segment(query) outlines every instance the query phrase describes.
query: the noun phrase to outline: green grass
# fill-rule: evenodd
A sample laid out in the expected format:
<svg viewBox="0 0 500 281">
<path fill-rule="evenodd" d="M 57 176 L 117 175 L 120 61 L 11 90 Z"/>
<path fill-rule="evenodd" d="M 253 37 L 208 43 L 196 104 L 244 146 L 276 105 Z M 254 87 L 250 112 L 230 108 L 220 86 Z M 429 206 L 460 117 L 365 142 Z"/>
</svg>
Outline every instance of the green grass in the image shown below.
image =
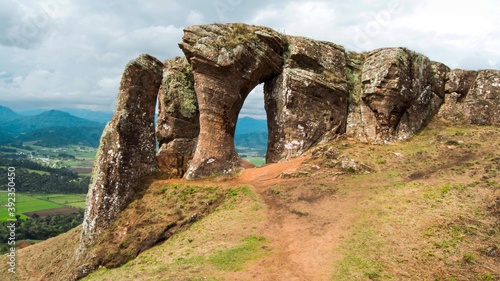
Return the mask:
<svg viewBox="0 0 500 281">
<path fill-rule="evenodd" d="M 258 167 L 264 165 L 265 163 L 265 158 L 263 157 L 249 157 L 244 160 L 246 160 L 250 162 L 256 166 Z"/>
<path fill-rule="evenodd" d="M 265 255 L 265 251 L 262 247 L 266 244 L 266 239 L 261 236 L 253 235 L 246 238 L 241 241 L 242 244 L 235 247 L 224 250 L 217 252 L 208 258 L 208 261 L 215 266 L 220 270 L 227 271 L 237 271 L 242 270 L 245 263 L 252 260 L 255 260 Z"/>
<path fill-rule="evenodd" d="M 16 193 L 16 206 L 15 204 L 16 214 L 21 215 L 21 217 L 26 218 L 22 213 L 58 208 L 64 206 L 69 206 L 81 208 L 85 208 L 85 194 L 30 194 Z M 0 221 L 6 220 L 11 218 L 5 205 L 8 201 L 8 195 L 4 192 L 0 192 Z"/>
<path fill-rule="evenodd" d="M 36 173 L 42 175 L 50 175 L 50 173 L 45 171 L 36 170 L 30 169 L 26 169 L 31 173 Z"/>
<path fill-rule="evenodd" d="M 25 218 L 23 213 L 56 208 L 61 207 L 61 205 L 51 202 L 38 199 L 28 194 L 16 193 L 16 205 L 15 203 L 16 214 L 20 215 Z M 4 192 L 0 192 L 0 200 L 1 204 L 0 211 L 0 220 L 6 220 L 11 218 L 5 206 L 8 200 L 8 195 Z"/>
<path fill-rule="evenodd" d="M 86 196 L 86 194 L 37 194 L 32 196 L 38 199 L 52 202 L 61 205 L 70 206 L 80 208 L 85 208 Z"/>
<path fill-rule="evenodd" d="M 359 224 L 353 231 L 353 234 L 349 240 L 345 242 L 341 250 L 343 255 L 343 259 L 339 261 L 336 266 L 337 270 L 332 280 L 378 280 L 385 276 L 383 266 L 377 259 L 376 254 L 384 243 L 378 238 L 379 234 L 374 228 L 370 227 L 368 222 Z"/>
</svg>

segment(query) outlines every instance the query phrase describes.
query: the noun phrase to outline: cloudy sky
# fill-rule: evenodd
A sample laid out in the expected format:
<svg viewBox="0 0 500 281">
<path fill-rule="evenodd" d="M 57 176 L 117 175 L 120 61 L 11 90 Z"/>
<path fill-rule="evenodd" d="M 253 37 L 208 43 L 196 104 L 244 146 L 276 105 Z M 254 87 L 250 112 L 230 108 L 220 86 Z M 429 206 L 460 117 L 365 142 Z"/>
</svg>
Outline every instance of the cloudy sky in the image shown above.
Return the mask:
<svg viewBox="0 0 500 281">
<path fill-rule="evenodd" d="M 80 108 L 113 111 L 120 78 L 127 62 L 142 53 L 149 53 L 162 60 L 183 54 L 177 46 L 181 40 L 184 26 L 212 23 L 237 22 L 268 26 L 289 35 L 299 35 L 340 44 L 353 51 L 364 51 L 382 47 L 404 46 L 424 54 L 453 68 L 475 69 L 500 68 L 500 5 L 494 0 L 455 1 L 449 0 L 389 0 L 385 1 L 365 0 L 325 0 L 303 1 L 281 0 L 277 1 L 261 0 L 184 0 L 180 1 L 164 0 L 90 0 L 86 1 L 66 0 L 0 0 L 0 104 L 17 110 L 36 109 Z M 262 92 L 255 90 L 248 99 L 242 114 L 254 116 L 263 116 Z"/>
</svg>

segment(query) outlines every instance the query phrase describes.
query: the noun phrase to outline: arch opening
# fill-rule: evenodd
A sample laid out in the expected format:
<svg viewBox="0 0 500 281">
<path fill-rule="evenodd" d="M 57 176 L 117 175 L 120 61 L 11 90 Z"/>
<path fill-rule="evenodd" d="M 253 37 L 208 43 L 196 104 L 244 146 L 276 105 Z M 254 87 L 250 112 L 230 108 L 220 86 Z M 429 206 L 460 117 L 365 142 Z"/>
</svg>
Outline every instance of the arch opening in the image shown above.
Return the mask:
<svg viewBox="0 0 500 281">
<path fill-rule="evenodd" d="M 234 143 L 236 151 L 241 158 L 251 163 L 257 167 L 264 165 L 266 162 L 266 156 L 268 144 L 268 132 L 267 117 L 264 104 L 264 95 L 263 82 L 254 88 L 249 94 L 245 100 L 243 106 L 240 111 L 238 116 L 234 138 Z"/>
</svg>

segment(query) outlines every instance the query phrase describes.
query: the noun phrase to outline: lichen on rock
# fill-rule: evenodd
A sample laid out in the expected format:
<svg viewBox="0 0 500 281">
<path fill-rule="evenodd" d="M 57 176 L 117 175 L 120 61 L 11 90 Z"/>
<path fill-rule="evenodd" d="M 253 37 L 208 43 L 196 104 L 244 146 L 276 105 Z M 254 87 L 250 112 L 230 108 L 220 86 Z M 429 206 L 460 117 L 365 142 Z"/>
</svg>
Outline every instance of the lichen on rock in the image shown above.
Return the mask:
<svg viewBox="0 0 500 281">
<path fill-rule="evenodd" d="M 500 70 L 486 70 L 472 71 L 456 69 L 450 71 L 447 77 L 445 92 L 445 101 L 439 112 L 439 116 L 454 121 L 462 122 L 479 125 L 500 125 Z"/>
<path fill-rule="evenodd" d="M 300 155 L 313 146 L 323 141 L 331 140 L 334 136 L 345 132 L 348 96 L 345 68 L 345 51 L 343 47 L 327 42 L 317 41 L 302 37 L 287 36 L 288 46 L 282 73 L 265 84 L 265 105 L 267 114 L 269 133 L 269 141 L 266 156 L 266 162 L 277 162 L 286 160 Z"/>
<path fill-rule="evenodd" d="M 158 95 L 159 109 L 157 122 L 156 133 L 159 149 L 157 157 L 160 170 L 169 175 L 178 177 L 182 177 L 187 170 L 188 162 L 192 158 L 196 144 L 196 140 L 199 133 L 199 113 L 198 104 L 194 88 L 194 78 L 191 67 L 185 57 L 177 57 L 170 60 L 165 61 L 163 71 L 163 78 Z"/>
</svg>

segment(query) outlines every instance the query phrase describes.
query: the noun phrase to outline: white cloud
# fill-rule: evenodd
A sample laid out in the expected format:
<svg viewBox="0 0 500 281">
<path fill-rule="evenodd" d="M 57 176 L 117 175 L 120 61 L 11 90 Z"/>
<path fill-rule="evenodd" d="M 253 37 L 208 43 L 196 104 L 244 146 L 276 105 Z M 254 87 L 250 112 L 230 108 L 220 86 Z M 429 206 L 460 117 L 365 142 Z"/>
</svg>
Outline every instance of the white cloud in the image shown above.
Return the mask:
<svg viewBox="0 0 500 281">
<path fill-rule="evenodd" d="M 305 36 L 319 39 L 323 39 L 327 37 L 328 30 L 335 25 L 336 15 L 335 9 L 325 1 L 291 1 L 284 6 L 274 5 L 263 9 L 257 12 L 255 16 L 251 19 L 251 23 L 258 25 L 272 26 L 279 31 L 290 35 Z"/>
<path fill-rule="evenodd" d="M 193 11 L 190 11 L 187 17 L 186 22 L 189 25 L 196 25 L 205 22 L 205 20 L 204 16 L 200 11 L 196 10 L 191 10 Z"/>
<path fill-rule="evenodd" d="M 264 104 L 263 84 L 260 84 L 253 89 L 249 94 L 246 99 L 243 107 L 240 112 L 239 117 L 250 117 L 258 119 L 266 119 L 266 114 Z"/>
<path fill-rule="evenodd" d="M 183 32 L 182 28 L 178 28 L 172 25 L 167 26 L 151 26 L 134 30 L 110 41 L 107 47 L 112 50 L 123 51 L 130 53 L 137 53 L 134 57 L 142 53 L 148 53 L 161 59 L 166 59 L 173 56 L 182 54 L 177 45 L 181 40 Z"/>
</svg>

